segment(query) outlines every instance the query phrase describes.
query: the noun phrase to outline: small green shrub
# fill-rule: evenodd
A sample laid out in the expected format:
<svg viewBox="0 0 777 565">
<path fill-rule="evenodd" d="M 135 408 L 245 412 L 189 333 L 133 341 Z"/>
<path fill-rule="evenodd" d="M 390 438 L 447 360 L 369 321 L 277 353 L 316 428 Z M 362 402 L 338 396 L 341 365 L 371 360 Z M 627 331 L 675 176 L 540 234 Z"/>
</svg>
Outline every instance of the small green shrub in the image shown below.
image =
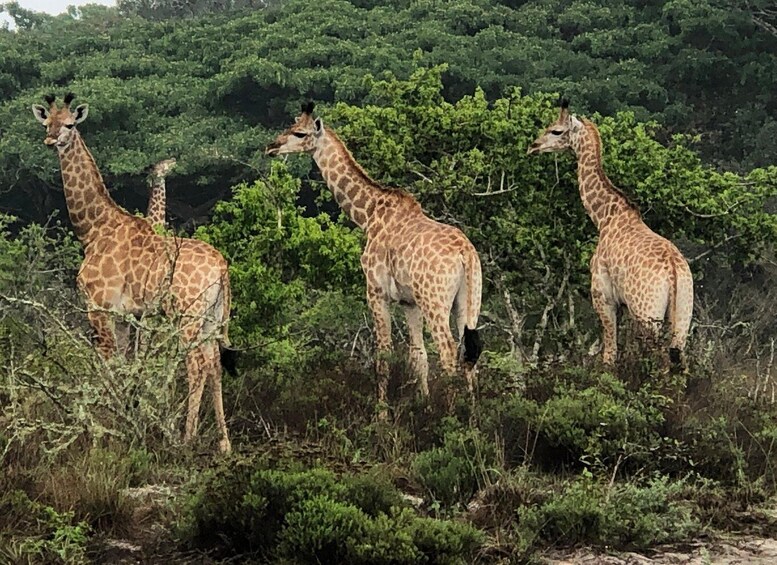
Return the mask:
<svg viewBox="0 0 777 565">
<path fill-rule="evenodd" d="M 184 511 L 181 535 L 186 543 L 217 547 L 227 554 L 248 553 L 270 560 L 290 560 L 299 563 L 409 563 L 417 562 L 466 563 L 482 542 L 482 535 L 470 526 L 420 517 L 402 505 L 399 493 L 381 480 L 370 477 L 337 477 L 331 472 L 318 468 L 303 471 L 257 469 L 257 463 L 246 460 L 214 470 L 204 475 Z"/>
<path fill-rule="evenodd" d="M 406 563 L 418 562 L 420 554 L 407 527 L 399 527 L 396 519 L 384 514 L 372 520 L 360 509 L 347 503 L 337 502 L 322 495 L 302 501 L 286 518 L 286 525 L 280 535 L 279 556 L 301 563 L 328 564 L 351 563 L 355 564 Z"/>
<path fill-rule="evenodd" d="M 687 484 L 683 481 L 673 480 L 664 476 L 653 477 L 643 484 L 633 482 L 613 483 L 597 480 L 586 470 L 581 476 L 560 485 L 544 484 L 534 485 L 538 493 L 528 498 L 522 487 L 502 500 L 495 500 L 495 504 L 504 508 L 496 513 L 504 518 L 511 508 L 515 508 L 515 518 L 503 522 L 501 526 L 512 530 L 516 545 L 524 550 L 547 543 L 558 545 L 593 544 L 623 549 L 644 549 L 658 544 L 684 540 L 698 532 L 700 528 L 698 517 L 694 515 L 695 505 L 692 499 L 687 498 Z M 525 487 L 528 483 L 520 478 L 518 482 Z"/>
<path fill-rule="evenodd" d="M 498 435 L 504 439 L 506 460 L 511 463 L 531 461 L 544 468 L 557 470 L 566 466 L 611 469 L 615 466 L 624 467 L 651 466 L 659 463 L 670 439 L 663 435 L 666 413 L 672 407 L 672 400 L 652 383 L 645 384 L 635 390 L 630 390 L 616 376 L 575 368 L 550 368 L 528 376 L 526 393 L 485 400 L 483 411 L 483 432 Z"/>
<path fill-rule="evenodd" d="M 443 445 L 429 450 L 418 453 L 413 463 L 413 468 L 421 483 L 429 492 L 434 500 L 448 506 L 467 501 L 478 489 L 484 487 L 494 479 L 496 472 L 495 467 L 496 449 L 493 442 L 488 441 L 476 428 L 464 431 L 452 431 L 445 434 Z"/>
<path fill-rule="evenodd" d="M 17 563 L 64 563 L 70 565 L 87 564 L 86 545 L 90 528 L 84 521 L 75 521 L 73 512 L 58 512 L 51 507 L 32 500 L 23 491 L 15 490 L 6 493 L 0 497 L 0 562 Z"/>
</svg>

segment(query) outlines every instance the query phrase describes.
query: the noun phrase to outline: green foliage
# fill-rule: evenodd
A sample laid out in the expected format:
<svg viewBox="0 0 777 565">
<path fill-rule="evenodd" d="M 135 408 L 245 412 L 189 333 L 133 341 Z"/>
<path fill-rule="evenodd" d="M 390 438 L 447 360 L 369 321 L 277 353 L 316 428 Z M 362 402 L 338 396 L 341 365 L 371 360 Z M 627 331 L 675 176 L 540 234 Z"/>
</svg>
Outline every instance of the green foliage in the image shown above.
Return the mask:
<svg viewBox="0 0 777 565">
<path fill-rule="evenodd" d="M 306 314 L 306 308 L 315 307 L 315 301 L 308 301 L 309 296 L 328 291 L 353 291 L 363 286 L 359 262 L 361 235 L 323 214 L 307 219 L 295 202 L 300 182 L 292 177 L 283 162 L 276 161 L 268 177 L 251 185 L 238 185 L 232 200 L 221 202 L 215 209 L 213 222 L 197 231 L 197 236 L 216 246 L 230 263 L 230 276 L 235 308 L 232 327 L 235 339 L 255 343 L 264 338 L 284 339 L 289 337 L 294 320 Z"/>
<path fill-rule="evenodd" d="M 8 296 L 40 296 L 55 287 L 63 286 L 74 277 L 81 259 L 80 255 L 81 249 L 73 234 L 52 217 L 46 225 L 31 224 L 20 226 L 14 217 L 0 214 L 0 294 Z M 11 227 L 16 232 L 12 234 Z"/>
<path fill-rule="evenodd" d="M 179 159 L 179 170 L 169 185 L 184 188 L 186 204 L 197 206 L 269 168 L 259 149 L 305 97 L 324 102 L 361 103 L 369 92 L 361 77 L 388 71 L 406 79 L 417 66 L 446 64 L 444 97 L 451 103 L 471 94 L 478 85 L 489 99 L 508 96 L 516 86 L 526 93 L 565 92 L 581 113 L 632 111 L 639 121 L 656 120 L 667 133 L 700 133 L 700 147 L 706 159 L 741 170 L 771 164 L 777 122 L 773 90 L 777 47 L 767 27 L 759 24 L 756 3 L 662 1 L 645 4 L 596 0 L 542 0 L 514 4 L 492 0 L 366 2 L 362 0 L 328 0 L 314 5 L 304 0 L 261 2 L 246 0 L 182 2 L 122 0 L 117 8 L 85 6 L 56 17 L 30 12 L 11 2 L 5 8 L 17 22 L 19 32 L 0 31 L 0 116 L 4 125 L 0 143 L 0 203 L 25 219 L 43 220 L 57 194 L 44 187 L 59 185 L 54 155 L 41 145 L 42 128 L 29 116 L 29 105 L 53 89 L 61 97 L 66 86 L 92 105 L 89 119 L 83 127 L 97 160 L 121 201 L 129 208 L 145 209 L 144 167 L 173 155 Z"/>
<path fill-rule="evenodd" d="M 0 559 L 7 562 L 61 563 L 71 565 L 85 564 L 89 562 L 86 555 L 87 534 L 91 531 L 85 522 L 74 522 L 74 512 L 59 513 L 51 507 L 32 500 L 23 492 L 18 490 L 4 491 L 0 499 L 0 554 Z"/>
<path fill-rule="evenodd" d="M 423 562 L 466 563 L 482 541 L 482 537 L 469 526 L 419 517 L 408 508 L 403 508 L 398 493 L 379 480 L 348 476 L 338 477 L 322 468 L 303 471 L 257 469 L 257 461 L 246 460 L 233 463 L 204 476 L 187 507 L 185 537 L 192 542 L 230 547 L 234 551 L 249 551 L 277 562 L 293 561 L 303 563 L 419 563 Z"/>
<path fill-rule="evenodd" d="M 700 530 L 700 524 L 692 514 L 693 504 L 681 498 L 684 486 L 682 481 L 672 481 L 665 477 L 653 477 L 643 485 L 632 483 L 613 485 L 595 481 L 590 473 L 584 472 L 580 478 L 570 481 L 539 506 L 522 506 L 517 509 L 519 534 L 524 540 L 535 543 L 540 539 L 556 543 L 573 545 L 582 542 L 600 545 L 642 549 L 664 543 L 686 540 Z"/>
<path fill-rule="evenodd" d="M 477 429 L 467 431 L 453 431 L 446 433 L 442 445 L 417 454 L 413 462 L 413 469 L 417 474 L 421 483 L 429 492 L 432 498 L 446 507 L 469 500 L 475 492 L 495 479 L 495 446 L 485 439 Z"/>
</svg>

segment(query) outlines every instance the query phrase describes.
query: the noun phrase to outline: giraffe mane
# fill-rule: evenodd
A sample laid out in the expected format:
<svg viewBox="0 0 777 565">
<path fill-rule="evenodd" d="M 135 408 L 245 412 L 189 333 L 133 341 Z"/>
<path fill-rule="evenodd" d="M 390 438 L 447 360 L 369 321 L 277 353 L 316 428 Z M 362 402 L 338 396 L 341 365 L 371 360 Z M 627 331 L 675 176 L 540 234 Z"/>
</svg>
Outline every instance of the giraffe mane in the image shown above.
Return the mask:
<svg viewBox="0 0 777 565">
<path fill-rule="evenodd" d="M 592 132 L 596 140 L 599 152 L 599 157 L 597 166 L 600 178 L 605 178 L 609 188 L 622 197 L 627 206 L 635 212 L 641 217 L 641 213 L 638 207 L 626 192 L 614 184 L 606 174 L 603 168 L 601 155 L 602 149 L 601 135 L 596 124 L 586 118 L 581 119 L 587 129 Z"/>
<path fill-rule="evenodd" d="M 338 143 L 347 159 L 349 165 L 357 172 L 364 182 L 386 193 L 403 195 L 415 199 L 406 189 L 398 187 L 389 187 L 373 179 L 364 169 L 353 156 L 351 152 L 345 144 L 333 130 L 325 126 L 325 129 L 332 138 Z"/>
</svg>

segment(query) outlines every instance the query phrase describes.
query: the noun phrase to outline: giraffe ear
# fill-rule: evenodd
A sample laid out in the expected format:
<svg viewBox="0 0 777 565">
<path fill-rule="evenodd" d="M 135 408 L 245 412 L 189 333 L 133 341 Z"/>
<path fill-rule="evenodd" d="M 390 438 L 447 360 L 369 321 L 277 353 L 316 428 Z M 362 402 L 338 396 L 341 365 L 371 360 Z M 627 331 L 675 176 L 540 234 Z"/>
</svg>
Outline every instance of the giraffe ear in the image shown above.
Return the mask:
<svg viewBox="0 0 777 565">
<path fill-rule="evenodd" d="M 316 136 L 320 136 L 322 134 L 323 130 L 323 123 L 321 118 L 317 118 L 314 122 L 315 132 Z"/>
<path fill-rule="evenodd" d="M 569 119 L 570 127 L 572 131 L 576 131 L 581 128 L 583 124 L 582 123 L 576 116 L 570 114 Z"/>
<path fill-rule="evenodd" d="M 44 123 L 48 116 L 48 110 L 44 106 L 37 104 L 32 104 L 32 110 L 35 117 L 40 123 Z"/>
<path fill-rule="evenodd" d="M 88 104 L 80 104 L 76 109 L 74 114 L 76 123 L 80 123 L 84 121 L 88 114 Z"/>
</svg>

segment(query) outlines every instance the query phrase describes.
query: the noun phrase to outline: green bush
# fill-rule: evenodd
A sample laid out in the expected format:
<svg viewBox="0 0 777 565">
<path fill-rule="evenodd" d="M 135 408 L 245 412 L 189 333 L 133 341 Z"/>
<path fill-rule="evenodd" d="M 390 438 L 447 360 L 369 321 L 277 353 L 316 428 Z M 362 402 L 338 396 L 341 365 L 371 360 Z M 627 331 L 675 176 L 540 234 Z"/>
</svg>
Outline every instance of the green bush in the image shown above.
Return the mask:
<svg viewBox="0 0 777 565">
<path fill-rule="evenodd" d="M 535 549 L 550 544 L 561 546 L 591 544 L 620 549 L 644 549 L 659 544 L 685 540 L 699 532 L 701 512 L 696 503 L 696 497 L 707 490 L 708 486 L 657 475 L 642 481 L 612 482 L 606 477 L 597 480 L 589 470 L 574 478 L 562 479 L 556 476 L 535 474 L 524 467 L 504 476 L 499 482 L 479 495 L 478 506 L 473 512 L 473 520 L 478 526 L 496 531 L 498 538 L 505 537 L 514 551 L 527 555 Z"/>
<path fill-rule="evenodd" d="M 536 371 L 525 377 L 529 383 L 525 394 L 514 394 L 486 400 L 482 411 L 484 415 L 483 430 L 504 437 L 507 460 L 511 462 L 533 461 L 545 467 L 552 468 L 568 465 L 593 467 L 609 469 L 624 462 L 631 466 L 655 463 L 657 455 L 661 455 L 668 440 L 662 435 L 667 411 L 673 402 L 653 383 L 648 383 L 634 390 L 629 390 L 621 380 L 608 373 L 572 368 Z"/>
<path fill-rule="evenodd" d="M 301 471 L 257 469 L 257 461 L 243 460 L 210 472 L 203 476 L 184 513 L 182 535 L 185 541 L 232 552 L 257 554 L 267 559 L 283 562 L 288 559 L 301 563 L 408 563 L 417 562 L 466 563 L 482 541 L 482 536 L 470 526 L 420 517 L 402 505 L 398 492 L 379 479 L 362 476 L 338 476 L 319 468 Z"/>
<path fill-rule="evenodd" d="M 633 483 L 611 484 L 594 481 L 589 473 L 584 473 L 582 477 L 570 483 L 559 494 L 537 509 L 524 509 L 522 517 L 537 527 L 544 540 L 562 544 L 593 543 L 623 548 L 645 548 L 667 542 L 684 540 L 698 531 L 699 523 L 692 515 L 693 504 L 689 501 L 675 500 L 683 490 L 683 481 L 672 481 L 664 477 L 655 477 L 642 486 Z"/>
<path fill-rule="evenodd" d="M 495 446 L 490 442 L 476 429 L 462 431 L 452 431 L 445 434 L 443 445 L 417 454 L 413 462 L 413 468 L 421 483 L 429 492 L 432 498 L 447 506 L 467 501 L 478 489 L 484 487 L 494 479 L 495 471 L 494 465 L 496 453 Z"/>
<path fill-rule="evenodd" d="M 82 521 L 75 521 L 73 512 L 58 512 L 51 507 L 32 500 L 23 491 L 11 490 L 3 493 L 0 497 L 0 561 L 10 563 L 44 563 L 76 565 L 88 563 L 86 552 L 87 537 L 90 531 L 89 525 Z"/>
</svg>

